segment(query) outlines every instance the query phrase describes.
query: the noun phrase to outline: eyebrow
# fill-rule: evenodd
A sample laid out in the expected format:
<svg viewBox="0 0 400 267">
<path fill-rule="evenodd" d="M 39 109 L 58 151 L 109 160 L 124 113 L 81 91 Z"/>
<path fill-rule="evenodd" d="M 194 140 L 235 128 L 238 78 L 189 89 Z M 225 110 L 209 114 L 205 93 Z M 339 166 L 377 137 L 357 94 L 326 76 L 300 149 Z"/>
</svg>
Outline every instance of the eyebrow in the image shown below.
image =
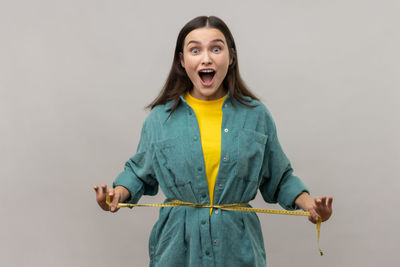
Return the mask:
<svg viewBox="0 0 400 267">
<path fill-rule="evenodd" d="M 223 42 L 221 43 L 225 44 L 223 40 L 221 39 L 215 39 L 210 42 L 212 43 L 219 42 Z M 193 40 L 192 40 L 188 42 L 187 46 L 192 43 L 199 44 L 201 44 L 201 42 Z"/>
</svg>

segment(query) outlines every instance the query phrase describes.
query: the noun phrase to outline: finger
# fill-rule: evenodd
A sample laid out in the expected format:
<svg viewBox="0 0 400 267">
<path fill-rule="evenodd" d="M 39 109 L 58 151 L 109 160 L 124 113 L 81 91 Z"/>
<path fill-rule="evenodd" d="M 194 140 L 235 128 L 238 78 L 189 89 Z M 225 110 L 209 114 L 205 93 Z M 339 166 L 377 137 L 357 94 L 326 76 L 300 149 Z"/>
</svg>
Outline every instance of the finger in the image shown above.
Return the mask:
<svg viewBox="0 0 400 267">
<path fill-rule="evenodd" d="M 317 208 L 321 205 L 321 199 L 317 197 L 314 199 L 315 205 Z"/>
<path fill-rule="evenodd" d="M 98 186 L 96 185 L 95 184 L 94 189 L 96 194 L 96 198 L 97 200 L 101 198 L 100 194 L 101 196 L 101 194 Z"/>
<path fill-rule="evenodd" d="M 110 189 L 107 193 L 108 197 L 109 195 L 110 203 L 112 203 L 114 196 L 114 189 Z"/>
<path fill-rule="evenodd" d="M 107 192 L 107 185 L 103 184 L 101 185 L 102 189 L 102 191 L 105 195 Z"/>
<path fill-rule="evenodd" d="M 328 208 L 331 209 L 332 209 L 333 197 L 329 197 L 328 202 Z"/>
<path fill-rule="evenodd" d="M 316 223 L 317 220 L 319 215 L 318 214 L 315 209 L 310 209 L 309 212 L 310 212 L 310 216 L 311 218 L 313 223 Z"/>
<path fill-rule="evenodd" d="M 321 204 L 324 206 L 326 206 L 326 196 L 323 196 L 321 200 Z"/>
<path fill-rule="evenodd" d="M 317 222 L 315 218 L 310 215 L 308 218 L 310 222 L 314 223 L 315 225 L 316 223 Z"/>
<path fill-rule="evenodd" d="M 317 206 L 316 210 L 319 211 L 326 209 L 326 196 L 323 196 L 317 204 Z"/>
<path fill-rule="evenodd" d="M 117 210 L 119 199 L 119 193 L 113 189 L 111 189 L 109 193 L 110 197 L 111 207 L 111 211 L 114 212 Z"/>
<path fill-rule="evenodd" d="M 322 209 L 326 207 L 326 198 L 325 196 L 321 198 L 315 198 L 315 203 L 317 211 L 318 210 Z"/>
<path fill-rule="evenodd" d="M 111 210 L 111 212 L 115 212 L 119 210 L 118 203 L 118 201 L 114 201 L 119 198 L 115 197 L 114 196 L 114 200 L 111 204 L 110 212 Z"/>
</svg>

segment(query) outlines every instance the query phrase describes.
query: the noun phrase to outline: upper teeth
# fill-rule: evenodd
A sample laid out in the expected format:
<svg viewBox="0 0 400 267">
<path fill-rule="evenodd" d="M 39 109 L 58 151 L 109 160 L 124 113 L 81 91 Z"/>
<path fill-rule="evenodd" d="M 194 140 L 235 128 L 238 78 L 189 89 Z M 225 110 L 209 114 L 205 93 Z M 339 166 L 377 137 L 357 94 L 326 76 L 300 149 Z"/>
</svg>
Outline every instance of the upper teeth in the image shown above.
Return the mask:
<svg viewBox="0 0 400 267">
<path fill-rule="evenodd" d="M 212 70 L 202 70 L 199 72 L 207 72 L 205 73 L 215 72 Z"/>
</svg>

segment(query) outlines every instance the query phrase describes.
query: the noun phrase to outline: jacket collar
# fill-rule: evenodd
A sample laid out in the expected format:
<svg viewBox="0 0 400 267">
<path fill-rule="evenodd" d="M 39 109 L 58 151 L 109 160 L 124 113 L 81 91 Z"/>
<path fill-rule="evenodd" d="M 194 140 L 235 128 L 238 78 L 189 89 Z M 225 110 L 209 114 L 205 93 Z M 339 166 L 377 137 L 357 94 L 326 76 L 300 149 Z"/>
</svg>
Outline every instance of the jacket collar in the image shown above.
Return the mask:
<svg viewBox="0 0 400 267">
<path fill-rule="evenodd" d="M 170 100 L 172 101 L 167 102 L 164 107 L 165 107 L 165 110 L 166 112 L 170 112 L 171 111 L 175 100 Z M 183 96 L 183 95 L 181 95 L 180 98 L 181 101 L 183 99 L 184 101 Z"/>
</svg>

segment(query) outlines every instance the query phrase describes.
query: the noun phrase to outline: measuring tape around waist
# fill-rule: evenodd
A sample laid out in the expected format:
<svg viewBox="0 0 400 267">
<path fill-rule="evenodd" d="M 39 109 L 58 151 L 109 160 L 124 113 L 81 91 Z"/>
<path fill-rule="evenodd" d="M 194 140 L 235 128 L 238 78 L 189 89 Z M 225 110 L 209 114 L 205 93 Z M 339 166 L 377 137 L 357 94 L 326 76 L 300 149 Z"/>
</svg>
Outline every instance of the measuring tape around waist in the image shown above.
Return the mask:
<svg viewBox="0 0 400 267">
<path fill-rule="evenodd" d="M 117 208 L 128 207 L 175 207 L 184 206 L 198 208 L 215 208 L 225 210 L 239 211 L 261 213 L 276 214 L 285 215 L 306 216 L 310 216 L 310 212 L 300 211 L 277 210 L 273 209 L 265 209 L 248 207 L 249 203 L 239 203 L 215 205 L 191 203 L 173 199 L 168 199 L 170 203 L 141 204 L 122 203 L 118 203 Z M 316 224 L 317 232 L 317 242 L 319 251 L 321 256 L 323 255 L 323 251 L 321 250 L 319 242 L 320 236 L 320 231 L 322 220 L 318 215 L 318 219 Z M 111 206 L 110 198 L 107 194 L 106 199 L 106 203 Z"/>
</svg>

